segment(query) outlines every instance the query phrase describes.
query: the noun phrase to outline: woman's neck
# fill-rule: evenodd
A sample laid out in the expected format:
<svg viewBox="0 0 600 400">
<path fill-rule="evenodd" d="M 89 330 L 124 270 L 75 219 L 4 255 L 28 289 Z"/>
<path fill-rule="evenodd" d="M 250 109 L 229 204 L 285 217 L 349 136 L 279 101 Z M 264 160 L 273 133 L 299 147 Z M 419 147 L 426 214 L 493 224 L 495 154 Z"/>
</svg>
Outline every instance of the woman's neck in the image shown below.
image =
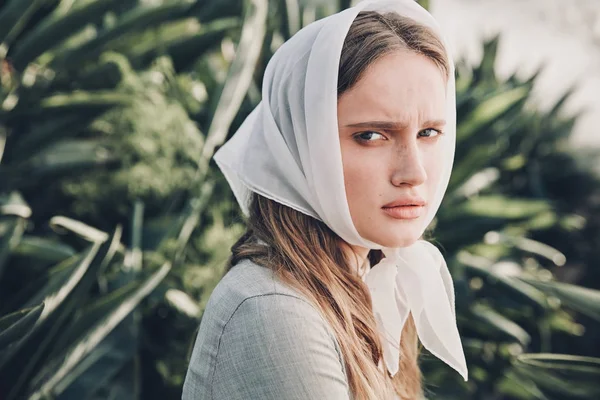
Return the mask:
<svg viewBox="0 0 600 400">
<path fill-rule="evenodd" d="M 353 271 L 357 271 L 361 277 L 370 267 L 368 256 L 370 249 L 358 246 L 351 245 L 347 244 L 344 248 L 350 266 Z"/>
</svg>

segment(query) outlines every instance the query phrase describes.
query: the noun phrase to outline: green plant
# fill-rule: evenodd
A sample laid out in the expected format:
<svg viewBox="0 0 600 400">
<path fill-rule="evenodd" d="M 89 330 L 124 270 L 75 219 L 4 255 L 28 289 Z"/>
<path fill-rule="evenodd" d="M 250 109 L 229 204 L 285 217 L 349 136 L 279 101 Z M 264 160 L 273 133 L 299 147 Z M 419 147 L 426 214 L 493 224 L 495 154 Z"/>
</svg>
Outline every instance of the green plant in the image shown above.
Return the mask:
<svg viewBox="0 0 600 400">
<path fill-rule="evenodd" d="M 588 317 L 597 318 L 594 307 L 600 292 L 571 285 L 555 283 L 553 275 L 567 268 L 574 268 L 588 255 L 575 251 L 564 244 L 577 241 L 586 225 L 586 208 L 593 207 L 593 195 L 600 187 L 600 182 L 585 165 L 582 155 L 570 149 L 567 140 L 576 117 L 566 116 L 562 109 L 569 93 L 547 112 L 537 111 L 528 98 L 537 75 L 525 80 L 513 76 L 503 82 L 493 73 L 499 37 L 484 43 L 484 55 L 481 63 L 472 69 L 461 63 L 457 66 L 457 102 L 458 120 L 455 164 L 448 192 L 436 219 L 432 237 L 445 254 L 453 273 L 457 287 L 457 313 L 471 371 L 471 378 L 467 385 L 442 373 L 434 360 L 425 362 L 426 374 L 436 396 L 447 398 L 491 398 L 534 399 L 595 398 L 598 392 L 592 389 L 598 376 L 597 358 L 585 358 L 594 348 L 563 345 L 570 338 L 579 338 L 586 333 L 579 320 Z M 568 384 L 572 371 L 586 370 L 577 386 Z M 597 328 L 597 322 L 589 321 L 590 334 Z M 550 172 L 558 166 L 564 170 L 559 175 Z M 547 354 L 553 351 L 558 353 L 569 352 L 579 355 Z M 561 386 L 561 392 L 543 382 Z M 598 156 L 590 153 L 588 160 Z"/>
<path fill-rule="evenodd" d="M 26 397 L 93 398 L 177 397 L 187 365 L 185 359 L 193 330 L 197 327 L 206 286 L 216 284 L 218 268 L 212 269 L 224 252 L 205 247 L 210 244 L 226 250 L 240 229 L 225 227 L 220 213 L 227 213 L 227 207 L 206 207 L 211 194 L 222 186 L 207 167 L 215 147 L 223 140 L 245 97 L 263 40 L 267 3 L 262 0 L 197 2 L 186 0 L 167 0 L 160 2 L 94 0 L 75 2 L 69 0 L 27 3 L 0 1 L 0 23 L 9 30 L 0 29 L 1 54 L 0 119 L 0 229 L 0 397 L 10 399 Z M 232 52 L 230 46 L 239 41 L 238 51 Z M 77 234 L 57 235 L 66 230 Z M 195 300 L 182 289 L 197 296 Z"/>
<path fill-rule="evenodd" d="M 261 77 L 273 50 L 303 26 L 349 5 L 348 1 L 233 0 L 191 1 L 44 0 L 40 1 L 0 0 L 0 377 L 0 397 L 117 398 L 179 398 L 187 363 L 186 356 L 208 296 L 221 276 L 230 246 L 243 231 L 242 217 L 226 183 L 210 160 L 212 154 L 260 100 Z M 593 238 L 600 238 L 597 196 L 600 184 L 590 172 L 581 153 L 574 154 L 566 142 L 576 117 L 561 112 L 568 93 L 549 111 L 539 112 L 528 100 L 535 78 L 499 81 L 494 72 L 497 39 L 484 44 L 484 60 L 473 69 L 459 63 L 457 70 L 458 139 L 454 174 L 445 201 L 435 221 L 431 240 L 440 246 L 455 277 L 458 319 L 472 375 L 467 384 L 425 353 L 422 365 L 434 399 L 537 399 L 596 398 L 598 314 L 598 292 L 575 285 L 582 281 L 557 282 L 577 270 L 580 278 L 598 276 L 592 261 L 599 257 Z"/>
</svg>

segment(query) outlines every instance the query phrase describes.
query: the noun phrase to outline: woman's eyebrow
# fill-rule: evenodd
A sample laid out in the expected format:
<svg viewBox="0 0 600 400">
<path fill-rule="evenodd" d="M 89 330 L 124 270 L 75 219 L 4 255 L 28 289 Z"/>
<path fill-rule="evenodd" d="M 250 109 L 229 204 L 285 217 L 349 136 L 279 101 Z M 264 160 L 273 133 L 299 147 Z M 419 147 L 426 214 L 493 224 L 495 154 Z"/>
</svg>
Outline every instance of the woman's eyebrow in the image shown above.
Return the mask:
<svg viewBox="0 0 600 400">
<path fill-rule="evenodd" d="M 357 128 L 373 128 L 385 130 L 402 130 L 407 128 L 407 124 L 403 122 L 391 121 L 365 121 L 367 122 L 362 122 L 351 124 L 346 125 L 346 127 Z M 443 119 L 436 119 L 422 122 L 422 126 L 442 126 L 446 125 L 446 121 Z"/>
</svg>

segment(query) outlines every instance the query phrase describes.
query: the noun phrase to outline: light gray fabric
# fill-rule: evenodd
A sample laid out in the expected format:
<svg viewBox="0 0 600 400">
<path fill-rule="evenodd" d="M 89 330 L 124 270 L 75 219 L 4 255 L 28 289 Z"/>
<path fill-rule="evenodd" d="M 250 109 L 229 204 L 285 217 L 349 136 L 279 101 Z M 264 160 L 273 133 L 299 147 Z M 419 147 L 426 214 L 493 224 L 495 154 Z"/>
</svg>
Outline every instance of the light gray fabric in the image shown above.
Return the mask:
<svg viewBox="0 0 600 400">
<path fill-rule="evenodd" d="M 218 284 L 211 295 L 201 322 L 185 380 L 182 400 L 246 400 L 250 399 L 305 400 L 321 399 L 346 400 L 351 398 L 340 348 L 329 325 L 315 308 L 302 295 L 278 280 L 270 270 L 245 259 L 229 271 Z"/>
</svg>

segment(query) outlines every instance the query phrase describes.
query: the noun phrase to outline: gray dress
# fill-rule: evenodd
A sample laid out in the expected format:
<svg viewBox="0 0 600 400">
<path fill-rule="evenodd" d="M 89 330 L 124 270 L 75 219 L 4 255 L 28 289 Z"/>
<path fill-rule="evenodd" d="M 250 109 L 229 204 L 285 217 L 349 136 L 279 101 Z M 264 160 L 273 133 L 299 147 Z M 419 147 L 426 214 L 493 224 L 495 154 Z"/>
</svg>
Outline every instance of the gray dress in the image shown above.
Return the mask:
<svg viewBox="0 0 600 400">
<path fill-rule="evenodd" d="M 347 400 L 351 398 L 340 348 L 330 326 L 316 309 L 301 294 L 278 280 L 270 270 L 245 259 L 230 270 L 217 285 L 210 297 L 200 325 L 184 384 L 182 400 L 270 400 L 323 400 Z"/>
</svg>

